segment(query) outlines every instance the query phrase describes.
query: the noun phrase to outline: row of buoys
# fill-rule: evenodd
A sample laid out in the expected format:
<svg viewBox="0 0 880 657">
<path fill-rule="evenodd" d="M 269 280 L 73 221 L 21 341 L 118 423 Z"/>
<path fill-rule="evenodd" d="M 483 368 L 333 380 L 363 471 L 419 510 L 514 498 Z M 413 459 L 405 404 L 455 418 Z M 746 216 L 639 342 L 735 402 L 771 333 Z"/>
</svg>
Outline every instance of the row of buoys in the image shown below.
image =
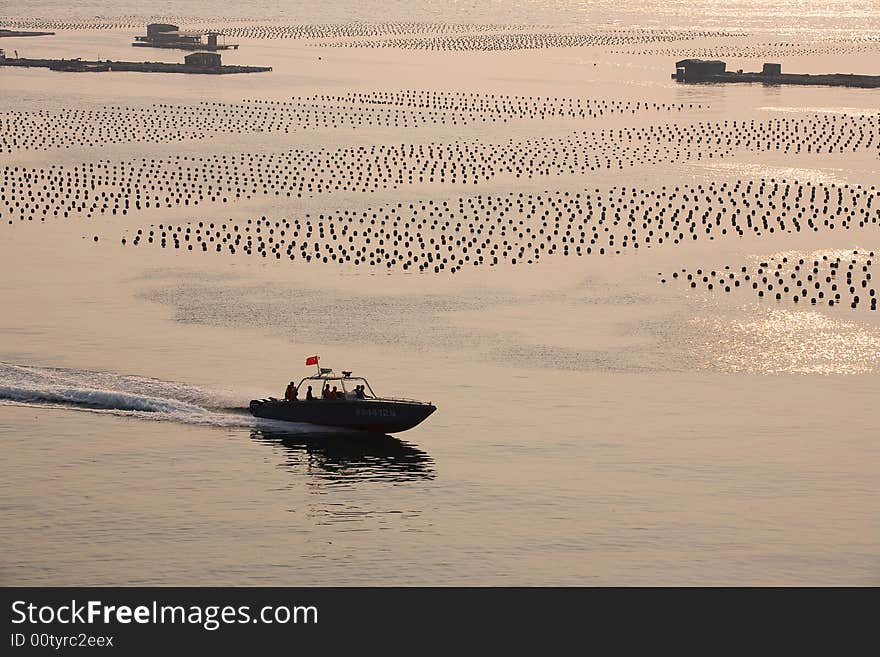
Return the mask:
<svg viewBox="0 0 880 657">
<path fill-rule="evenodd" d="M 421 124 L 455 122 L 465 123 L 479 115 L 415 112 L 406 112 L 401 109 L 374 109 L 370 107 L 311 106 L 278 104 L 225 104 L 216 102 L 193 106 L 161 105 L 135 110 L 127 108 L 109 108 L 102 110 L 37 111 L 0 113 L 0 144 L 7 152 L 17 148 L 46 148 L 76 145 L 96 146 L 103 143 L 202 139 L 222 133 L 285 132 L 302 128 L 333 127 L 356 127 L 364 124 L 406 126 Z M 726 121 L 722 123 L 670 124 L 638 128 L 623 128 L 592 133 L 612 147 L 637 143 L 704 145 L 710 154 L 729 152 L 731 147 L 753 150 L 801 151 L 804 145 L 808 152 L 820 153 L 843 149 L 858 150 L 865 148 L 880 151 L 878 133 L 879 115 L 818 115 L 806 118 L 780 118 L 762 121 Z M 520 114 L 520 118 L 543 117 L 554 111 L 543 106 L 537 114 Z M 592 114 L 603 115 L 606 110 L 598 104 Z"/>
<path fill-rule="evenodd" d="M 706 270 L 699 268 L 691 271 L 684 267 L 668 276 L 661 273 L 661 283 L 680 282 L 694 289 L 699 288 L 727 293 L 735 292 L 739 289 L 752 291 L 760 298 L 796 304 L 839 306 L 876 311 L 878 301 L 872 275 L 874 251 L 862 252 L 855 250 L 845 256 L 824 254 L 821 258 L 808 259 L 789 256 L 771 257 L 755 265 L 735 267 L 727 266 L 718 270 Z"/>
<path fill-rule="evenodd" d="M 12 111 L 0 113 L 0 151 L 9 153 L 19 150 L 41 150 L 77 147 L 98 147 L 119 143 L 176 142 L 184 140 L 201 140 L 210 138 L 220 133 L 241 131 L 241 127 L 225 125 L 213 120 L 209 126 L 204 123 L 205 116 L 197 112 L 166 116 L 152 108 L 105 108 L 100 110 Z"/>
<path fill-rule="evenodd" d="M 91 216 L 95 213 L 127 214 L 131 210 L 187 206 L 209 201 L 226 203 L 261 195 L 296 197 L 336 192 L 376 192 L 413 184 L 474 185 L 503 176 L 509 179 L 586 175 L 591 172 L 726 157 L 738 151 L 777 151 L 784 154 L 877 152 L 880 156 L 878 117 L 850 115 L 764 121 L 703 123 L 684 126 L 669 124 L 633 129 L 607 129 L 575 133 L 568 137 L 548 137 L 494 144 L 478 141 L 302 149 L 278 153 L 142 159 L 114 164 L 106 161 L 73 166 L 55 165 L 39 168 L 3 166 L 0 184 L 0 218 L 30 220 L 56 216 Z"/>
<path fill-rule="evenodd" d="M 589 119 L 616 113 L 633 114 L 646 111 L 676 111 L 702 109 L 700 104 L 668 104 L 655 102 L 533 97 L 485 94 L 464 94 L 414 90 L 399 92 L 364 92 L 356 94 L 295 97 L 290 101 L 246 100 L 240 103 L 204 102 L 197 105 L 155 104 L 147 108 L 105 107 L 99 109 L 73 109 L 0 112 L 0 152 L 79 147 L 96 147 L 116 143 L 172 142 L 208 139 L 218 134 L 285 133 L 302 129 L 371 127 L 376 126 L 402 128 L 494 122 L 510 120 L 542 120 L 552 118 Z"/>
<path fill-rule="evenodd" d="M 292 97 L 292 101 L 282 101 L 255 99 L 244 101 L 261 107 L 282 109 L 300 104 L 311 106 L 362 105 L 465 114 L 495 114 L 511 118 L 544 118 L 551 117 L 584 118 L 601 114 L 629 114 L 642 111 L 666 111 L 690 109 L 702 109 L 702 104 L 668 103 L 631 100 L 597 99 L 574 97 L 555 97 L 426 90 L 411 90 L 352 92 L 342 94 L 316 94 L 309 96 Z"/>
<path fill-rule="evenodd" d="M 880 43 L 872 42 L 853 41 L 846 43 L 780 43 L 745 45 L 728 44 L 705 47 L 656 48 L 613 50 L 608 54 L 627 55 L 642 55 L 655 57 L 727 59 L 756 59 L 779 58 L 839 54 L 852 54 L 868 52 L 876 52 Z"/>
<path fill-rule="evenodd" d="M 849 43 L 880 43 L 880 35 L 876 34 L 864 34 L 860 35 L 854 34 L 849 35 L 838 35 L 824 38 L 825 41 Z"/>
<path fill-rule="evenodd" d="M 501 31 L 515 29 L 526 29 L 521 25 L 470 23 L 386 21 L 376 22 L 327 23 L 238 25 L 231 27 L 221 27 L 216 30 L 226 36 L 241 38 L 262 39 L 314 39 L 372 37 L 386 35 L 429 34 L 439 34 L 467 32 Z"/>
<path fill-rule="evenodd" d="M 378 39 L 367 39 L 344 41 L 323 41 L 316 44 L 325 47 L 386 48 L 445 51 L 508 51 L 528 49 L 588 47 L 599 47 L 681 41 L 702 38 L 725 38 L 745 35 L 731 32 L 663 29 L 621 29 L 590 32 L 511 31 L 494 33 L 464 34 L 446 34 L 430 36 L 390 37 Z"/>
<path fill-rule="evenodd" d="M 283 23 L 278 19 L 233 16 L 142 16 L 128 15 L 122 16 L 72 20 L 44 18 L 0 17 L 0 23 L 11 28 L 42 30 L 112 30 L 142 28 L 149 23 L 170 23 L 186 27 L 212 30 L 229 37 L 260 39 L 324 39 L 357 38 L 403 35 L 424 35 L 473 34 L 550 29 L 550 25 L 503 24 L 499 23 L 391 21 L 358 21 L 339 23 Z M 741 33 L 692 30 L 644 29 L 625 29 L 601 30 L 595 32 L 607 37 L 640 35 L 644 42 L 735 36 L 745 36 Z"/>
<path fill-rule="evenodd" d="M 112 30 L 142 28 L 146 25 L 152 23 L 159 23 L 181 25 L 191 25 L 197 23 L 227 23 L 248 22 L 256 20 L 273 20 L 268 18 L 216 16 L 196 18 L 191 16 L 171 15 L 158 16 L 154 15 L 123 15 L 108 17 L 98 17 L 90 19 L 79 19 L 27 18 L 19 16 L 0 16 L 0 24 L 5 27 L 26 30 Z"/>
<path fill-rule="evenodd" d="M 552 254 L 579 256 L 616 254 L 725 236 L 770 235 L 774 233 L 848 229 L 854 226 L 880 226 L 880 191 L 857 186 L 807 185 L 772 179 L 768 180 L 655 189 L 616 187 L 604 191 L 524 193 L 463 197 L 451 202 L 425 201 L 287 219 L 234 220 L 152 225 L 123 242 L 154 244 L 161 247 L 253 255 L 283 259 L 403 269 L 444 269 L 454 272 L 465 266 L 495 265 L 503 262 L 530 264 Z M 771 207 L 774 211 L 756 212 L 755 208 Z"/>
</svg>

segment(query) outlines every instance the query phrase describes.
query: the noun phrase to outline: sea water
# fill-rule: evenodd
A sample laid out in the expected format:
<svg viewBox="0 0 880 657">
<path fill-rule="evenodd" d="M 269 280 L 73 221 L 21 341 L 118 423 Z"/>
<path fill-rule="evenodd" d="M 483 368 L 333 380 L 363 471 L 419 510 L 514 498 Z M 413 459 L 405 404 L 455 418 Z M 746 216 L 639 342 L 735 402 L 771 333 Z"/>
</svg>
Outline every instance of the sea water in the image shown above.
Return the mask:
<svg viewBox="0 0 880 657">
<path fill-rule="evenodd" d="M 880 180 L 878 151 L 784 154 L 772 148 L 705 157 L 565 174 L 493 175 L 474 183 L 404 182 L 372 191 L 277 195 L 262 188 L 249 199 L 27 221 L 4 207 L 0 235 L 0 431 L 4 441 L 0 581 L 6 585 L 122 584 L 354 585 L 381 584 L 880 584 L 878 397 L 880 390 L 880 314 L 861 307 L 798 304 L 757 297 L 746 284 L 729 295 L 672 281 L 671 272 L 762 266 L 763 262 L 863 258 L 880 250 L 877 226 L 698 239 L 580 257 L 556 253 L 537 260 L 435 273 L 168 248 L 132 243 L 137 233 L 164 225 L 237 224 L 378 212 L 380 220 L 394 208 L 513 195 L 603 194 L 624 187 L 642 192 L 763 180 L 869 188 Z M 467 142 L 495 147 L 605 130 L 623 147 L 628 131 L 738 121 L 863 116 L 877 118 L 877 90 L 748 85 L 685 86 L 670 81 L 675 61 L 691 54 L 726 59 L 729 69 L 759 70 L 763 61 L 778 61 L 787 72 L 877 72 L 880 19 L 872 2 L 795 3 L 425 2 L 224 5 L 184 0 L 151 4 L 154 14 L 204 26 L 348 25 L 365 22 L 418 26 L 366 37 L 227 38 L 241 49 L 223 52 L 224 63 L 273 66 L 271 74 L 232 76 L 56 73 L 45 69 L 0 69 L 0 108 L 7 120 L 68 139 L 62 146 L 11 148 L 1 156 L 4 173 L 96 164 L 280 153 L 290 151 Z M 676 104 L 683 109 L 409 126 L 373 125 L 232 131 L 175 137 L 169 126 L 125 133 L 125 119 L 163 104 L 185 107 L 402 90 Z M 424 424 L 400 436 L 369 439 L 251 418 L 249 399 L 281 395 L 288 381 L 309 374 L 303 360 L 314 353 L 324 365 L 365 375 L 379 394 L 425 399 L 439 408 Z M 71 22 L 53 37 L 3 40 L 22 56 L 180 61 L 183 51 L 131 49 L 130 42 L 148 20 L 140 5 L 44 2 L 5 8 L 3 21 Z M 327 43 L 503 33 L 565 35 L 623 30 L 725 32 L 670 42 L 493 50 L 424 50 L 389 44 L 361 48 Z M 99 119 L 64 111 L 100 112 L 120 107 L 108 133 L 89 132 Z M 13 189 L 4 181 L 4 193 L 23 203 L 43 185 Z M 317 99 L 316 112 L 338 117 L 340 104 Z M 41 124 L 40 110 L 62 122 Z"/>
</svg>

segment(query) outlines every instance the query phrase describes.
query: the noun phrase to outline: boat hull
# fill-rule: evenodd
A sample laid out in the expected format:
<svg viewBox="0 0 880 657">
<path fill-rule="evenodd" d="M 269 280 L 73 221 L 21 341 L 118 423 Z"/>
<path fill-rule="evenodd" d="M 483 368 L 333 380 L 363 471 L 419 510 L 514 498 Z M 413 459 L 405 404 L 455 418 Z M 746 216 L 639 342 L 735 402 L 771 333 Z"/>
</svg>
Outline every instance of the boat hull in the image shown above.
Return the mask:
<svg viewBox="0 0 880 657">
<path fill-rule="evenodd" d="M 373 400 L 318 400 L 289 402 L 284 400 L 270 399 L 250 401 L 250 412 L 256 417 L 275 420 L 341 428 L 378 433 L 398 433 L 415 427 L 435 411 L 436 407 L 431 404 L 416 402 Z"/>
</svg>

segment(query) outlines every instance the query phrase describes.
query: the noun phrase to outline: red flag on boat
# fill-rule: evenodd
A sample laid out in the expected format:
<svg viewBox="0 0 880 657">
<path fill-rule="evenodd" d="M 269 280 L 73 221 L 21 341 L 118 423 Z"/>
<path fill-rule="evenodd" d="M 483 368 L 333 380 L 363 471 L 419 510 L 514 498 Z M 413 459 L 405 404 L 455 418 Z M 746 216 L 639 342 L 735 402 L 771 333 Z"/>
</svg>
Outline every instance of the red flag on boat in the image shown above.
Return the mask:
<svg viewBox="0 0 880 657">
<path fill-rule="evenodd" d="M 318 357 L 319 356 L 315 355 L 313 356 L 307 357 L 305 361 L 305 365 L 308 366 L 314 365 L 317 366 L 318 364 Z"/>
</svg>

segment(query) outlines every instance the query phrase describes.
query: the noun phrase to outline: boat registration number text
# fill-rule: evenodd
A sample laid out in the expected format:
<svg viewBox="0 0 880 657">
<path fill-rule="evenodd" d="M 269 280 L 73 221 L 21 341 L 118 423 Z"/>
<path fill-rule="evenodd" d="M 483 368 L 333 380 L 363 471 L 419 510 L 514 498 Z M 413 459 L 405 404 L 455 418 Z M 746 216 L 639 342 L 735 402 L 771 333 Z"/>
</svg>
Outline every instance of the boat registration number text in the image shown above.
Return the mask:
<svg viewBox="0 0 880 657">
<path fill-rule="evenodd" d="M 396 417 L 395 411 L 387 408 L 355 408 L 355 414 L 359 416 L 380 417 Z"/>
</svg>

